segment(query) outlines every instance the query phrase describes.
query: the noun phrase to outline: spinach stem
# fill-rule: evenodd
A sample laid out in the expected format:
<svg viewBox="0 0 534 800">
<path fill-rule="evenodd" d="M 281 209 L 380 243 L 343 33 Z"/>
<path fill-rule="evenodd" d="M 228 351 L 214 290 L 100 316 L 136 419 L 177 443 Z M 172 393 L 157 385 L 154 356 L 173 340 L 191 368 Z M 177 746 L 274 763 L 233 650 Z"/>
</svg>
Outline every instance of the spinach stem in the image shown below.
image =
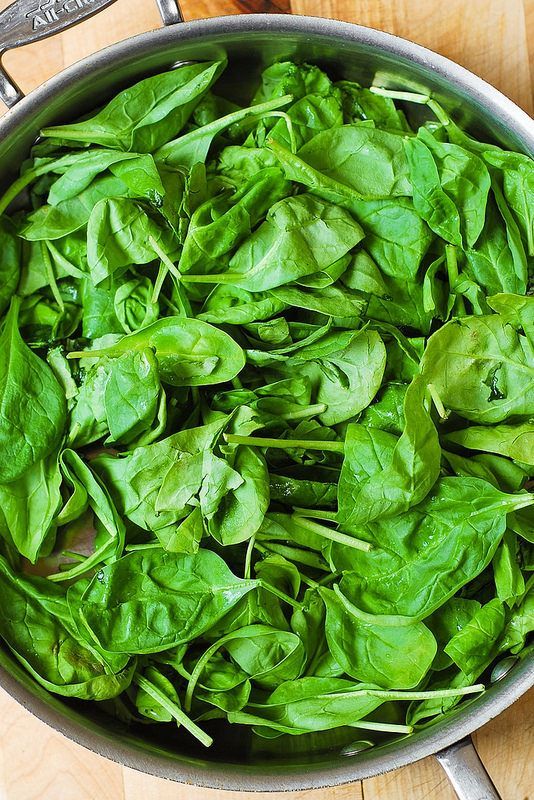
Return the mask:
<svg viewBox="0 0 534 800">
<path fill-rule="evenodd" d="M 195 274 L 181 273 L 180 280 L 184 283 L 209 283 L 213 284 L 228 283 L 236 283 L 242 280 L 248 273 L 237 273 L 227 272 L 225 273 L 203 274 Z"/>
<path fill-rule="evenodd" d="M 517 500 L 513 506 L 513 510 L 518 510 L 534 505 L 534 493 L 524 493 L 516 496 Z M 507 505 L 507 501 L 506 501 L 501 505 Z"/>
<path fill-rule="evenodd" d="M 363 611 L 353 604 L 342 592 L 338 584 L 332 586 L 335 593 L 347 612 L 361 621 L 365 623 L 369 623 L 386 627 L 408 627 L 414 625 L 414 619 L 411 617 L 406 617 L 394 615 L 374 615 Z"/>
<path fill-rule="evenodd" d="M 167 268 L 170 273 L 179 281 L 181 280 L 182 276 L 178 269 L 168 256 L 161 248 L 158 243 L 153 236 L 149 235 L 148 240 L 151 246 L 161 261 Z"/>
<path fill-rule="evenodd" d="M 214 136 L 221 133 L 224 129 L 243 122 L 252 122 L 268 115 L 276 109 L 288 105 L 293 99 L 293 95 L 287 94 L 267 101 L 252 108 L 248 107 L 221 117 L 199 128 L 182 135 L 164 144 L 156 153 L 156 160 L 165 162 L 176 148 L 187 144 L 191 141 L 195 141 L 200 137 Z"/>
<path fill-rule="evenodd" d="M 327 404 L 319 403 L 303 407 L 303 408 L 296 411 L 279 414 L 277 418 L 289 421 L 303 419 L 318 415 L 325 412 L 327 409 Z"/>
<path fill-rule="evenodd" d="M 298 516 L 313 519 L 319 519 L 337 522 L 337 512 L 320 509 L 312 509 L 297 507 L 293 507 L 293 513 Z"/>
<path fill-rule="evenodd" d="M 411 102 L 424 105 L 428 104 L 431 99 L 429 95 L 407 91 L 396 90 L 392 90 L 376 86 L 371 86 L 370 91 L 375 94 L 395 100 Z"/>
<path fill-rule="evenodd" d="M 451 412 L 446 410 L 444 405 L 434 384 L 428 384 L 428 389 L 439 416 L 443 421 L 447 420 Z"/>
<path fill-rule="evenodd" d="M 278 439 L 262 437 L 248 436 L 243 436 L 235 434 L 222 434 L 225 441 L 230 444 L 246 444 L 252 446 L 275 448 L 287 450 L 292 449 L 299 449 L 318 450 L 342 453 L 344 452 L 344 443 L 337 441 L 305 440 Z"/>
<path fill-rule="evenodd" d="M 308 576 L 301 572 L 301 578 L 303 582 L 308 585 L 312 588 L 318 589 L 324 586 L 326 586 L 334 580 L 335 580 L 339 577 L 339 573 L 330 573 L 322 577 L 320 580 L 316 581 Z"/>
<path fill-rule="evenodd" d="M 168 273 L 168 269 L 166 265 L 161 260 L 157 276 L 154 285 L 151 301 L 154 304 L 158 302 L 159 297 L 163 284 Z"/>
<path fill-rule="evenodd" d="M 422 105 L 426 105 L 433 112 L 437 119 L 442 125 L 446 126 L 450 124 L 450 119 L 442 107 L 429 95 L 414 92 L 397 90 L 392 90 L 376 86 L 371 86 L 370 91 L 375 94 L 395 100 L 410 102 Z"/>
<path fill-rule="evenodd" d="M 445 247 L 446 255 L 446 264 L 448 277 L 450 288 L 453 292 L 458 279 L 458 268 L 456 251 L 456 247 L 448 243 Z"/>
<path fill-rule="evenodd" d="M 253 535 L 249 540 L 247 547 L 245 558 L 244 569 L 244 580 L 250 580 L 252 555 L 253 553 L 255 542 L 255 536 Z"/>
<path fill-rule="evenodd" d="M 62 556 L 76 561 L 80 563 L 86 560 L 87 556 L 73 551 L 67 550 L 61 552 Z"/>
<path fill-rule="evenodd" d="M 465 304 L 463 296 L 455 291 L 455 288 L 458 282 L 459 273 L 458 268 L 456 246 L 449 244 L 445 245 L 446 257 L 446 264 L 450 289 L 455 294 L 459 313 L 462 316 L 466 314 Z"/>
<path fill-rule="evenodd" d="M 132 552 L 152 549 L 157 548 L 161 548 L 161 545 L 159 541 L 154 541 L 156 542 L 151 542 L 135 544 L 130 544 L 125 546 L 125 552 Z"/>
<path fill-rule="evenodd" d="M 5 192 L 0 198 L 0 215 L 3 214 L 12 201 L 30 184 L 39 177 L 49 172 L 55 161 L 50 161 L 45 164 L 26 172 L 11 184 Z"/>
<path fill-rule="evenodd" d="M 52 263 L 46 242 L 42 241 L 41 244 L 41 255 L 45 268 L 45 273 L 53 296 L 61 312 L 63 313 L 65 309 L 64 303 L 59 290 L 53 268 Z"/>
<path fill-rule="evenodd" d="M 66 358 L 69 359 L 98 358 L 105 356 L 113 357 L 113 352 L 111 348 L 108 350 L 96 350 L 74 351 L 67 353 Z"/>
<path fill-rule="evenodd" d="M 141 675 L 134 676 L 134 682 L 142 689 L 154 699 L 180 724 L 205 746 L 210 747 L 214 740 L 198 726 L 173 702 L 151 682 Z"/>
<path fill-rule="evenodd" d="M 187 680 L 189 681 L 191 678 L 191 673 L 187 671 L 183 663 L 179 663 L 175 668 L 178 674 L 183 677 Z"/>
<path fill-rule="evenodd" d="M 484 691 L 486 687 L 482 684 L 476 684 L 471 686 L 448 689 L 421 691 L 397 690 L 360 689 L 355 691 L 329 693 L 325 696 L 332 697 L 346 698 L 354 695 L 355 693 L 390 700 L 423 700 L 437 698 L 454 697 L 472 694 Z"/>
<path fill-rule="evenodd" d="M 303 605 L 282 591 L 270 584 L 260 579 L 259 583 L 261 587 L 292 607 L 298 610 L 302 610 Z"/>
<path fill-rule="evenodd" d="M 325 586 L 332 582 L 332 581 L 337 579 L 340 577 L 340 573 L 336 572 L 337 573 L 329 573 L 328 575 L 324 576 L 318 581 L 318 585 L 321 586 Z"/>
<path fill-rule="evenodd" d="M 300 575 L 302 582 L 306 585 L 312 588 L 317 589 L 321 586 L 320 585 L 319 583 L 308 576 L 301 572 Z"/>
<path fill-rule="evenodd" d="M 407 725 L 388 723 L 375 722 L 363 720 L 353 723 L 351 723 L 349 727 L 369 730 L 374 731 L 387 732 L 401 734 L 409 734 L 413 733 L 413 726 Z"/>
<path fill-rule="evenodd" d="M 422 691 L 390 690 L 364 690 L 366 694 L 373 696 L 402 700 L 421 700 L 434 698 L 462 696 L 481 692 L 486 690 L 484 684 L 475 684 L 470 686 L 448 689 Z"/>
<path fill-rule="evenodd" d="M 269 554 L 277 554 L 281 555 L 288 560 L 328 573 L 330 575 L 329 567 L 324 563 L 318 553 L 311 551 L 285 545 L 275 542 L 271 542 L 265 543 L 269 546 L 260 545 L 257 541 L 254 546 L 260 553 Z"/>
<path fill-rule="evenodd" d="M 260 121 L 267 117 L 276 117 L 284 119 L 287 128 L 291 150 L 294 155 L 297 150 L 296 140 L 292 121 L 287 113 L 279 111 L 273 111 L 251 118 L 251 120 L 257 119 Z"/>
<path fill-rule="evenodd" d="M 446 126 L 450 125 L 451 120 L 444 110 L 434 99 L 430 98 L 427 104 L 430 109 L 435 115 L 438 120 L 442 125 Z"/>
<path fill-rule="evenodd" d="M 231 633 L 222 637 L 207 648 L 197 661 L 191 673 L 186 690 L 184 701 L 185 710 L 189 712 L 191 708 L 194 691 L 201 675 L 205 667 L 213 655 L 227 640 L 233 638 Z"/>
<path fill-rule="evenodd" d="M 304 517 L 294 514 L 292 518 L 300 527 L 304 528 L 324 538 L 343 544 L 352 548 L 367 552 L 373 549 L 373 544 L 363 541 L 352 536 L 324 526 Z"/>
</svg>

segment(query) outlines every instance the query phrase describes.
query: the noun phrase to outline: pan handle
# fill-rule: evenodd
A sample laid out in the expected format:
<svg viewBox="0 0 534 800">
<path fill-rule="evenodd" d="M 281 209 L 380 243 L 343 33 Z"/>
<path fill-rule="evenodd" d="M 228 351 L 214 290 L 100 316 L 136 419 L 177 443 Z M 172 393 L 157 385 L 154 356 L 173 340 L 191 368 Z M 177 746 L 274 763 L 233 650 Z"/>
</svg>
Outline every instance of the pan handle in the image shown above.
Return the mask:
<svg viewBox="0 0 534 800">
<path fill-rule="evenodd" d="M 21 90 L 1 65 L 1 57 L 8 50 L 32 43 L 55 34 L 75 25 L 111 5 L 116 0 L 16 0 L 0 13 L 0 98 L 8 107 L 12 107 L 24 96 Z M 156 0 L 164 25 L 168 25 L 181 22 L 183 18 L 177 0 Z"/>
<path fill-rule="evenodd" d="M 435 754 L 437 759 L 446 773 L 456 793 L 459 800 L 502 800 L 477 753 L 470 736 Z"/>
</svg>

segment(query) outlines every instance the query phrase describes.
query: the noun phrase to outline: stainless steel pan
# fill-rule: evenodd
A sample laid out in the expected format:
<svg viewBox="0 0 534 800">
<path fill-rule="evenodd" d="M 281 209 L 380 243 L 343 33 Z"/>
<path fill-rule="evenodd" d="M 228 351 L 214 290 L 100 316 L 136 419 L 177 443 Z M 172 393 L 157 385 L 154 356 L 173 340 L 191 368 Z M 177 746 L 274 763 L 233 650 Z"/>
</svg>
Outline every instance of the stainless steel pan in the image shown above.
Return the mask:
<svg viewBox="0 0 534 800">
<path fill-rule="evenodd" d="M 231 64 L 223 80 L 236 99 L 247 94 L 244 78 L 250 83 L 266 63 L 279 58 L 303 58 L 326 67 L 332 74 L 369 83 L 375 78 L 391 88 L 430 92 L 460 121 L 481 136 L 534 155 L 534 122 L 500 92 L 453 62 L 411 42 L 375 30 L 326 19 L 261 14 L 226 17 L 184 23 L 176 0 L 156 0 L 166 27 L 123 41 L 73 65 L 25 97 L 0 67 L 0 97 L 12 108 L 0 121 L 0 184 L 8 182 L 42 126 L 70 119 L 97 106 L 125 86 L 149 74 L 168 69 L 178 62 L 228 56 Z M 469 735 L 509 706 L 534 684 L 534 657 L 508 660 L 499 670 L 501 677 L 485 694 L 458 709 L 455 714 L 407 738 L 361 753 L 329 751 L 311 758 L 299 753 L 251 755 L 245 743 L 224 733 L 224 745 L 211 752 L 198 750 L 187 741 L 147 740 L 142 731 L 129 729 L 90 706 L 58 699 L 40 688 L 5 651 L 0 650 L 0 685 L 33 714 L 78 743 L 103 756 L 140 771 L 181 782 L 220 789 L 258 791 L 297 790 L 326 787 L 364 779 L 436 753 L 461 800 L 498 800 L 498 796 L 473 747 Z M 18 0 L 0 14 L 0 53 L 63 30 L 111 4 L 115 0 Z"/>
</svg>

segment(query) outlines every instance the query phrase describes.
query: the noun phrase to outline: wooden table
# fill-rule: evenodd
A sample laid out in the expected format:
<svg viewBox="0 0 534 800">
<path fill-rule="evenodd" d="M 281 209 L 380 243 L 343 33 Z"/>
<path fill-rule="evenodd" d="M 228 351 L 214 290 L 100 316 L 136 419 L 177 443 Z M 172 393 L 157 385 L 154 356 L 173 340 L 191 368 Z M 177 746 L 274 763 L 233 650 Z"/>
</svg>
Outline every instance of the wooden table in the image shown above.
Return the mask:
<svg viewBox="0 0 534 800">
<path fill-rule="evenodd" d="M 181 0 L 185 19 L 246 12 L 277 11 L 333 17 L 386 30 L 417 41 L 455 60 L 491 82 L 531 114 L 533 109 L 531 70 L 534 78 L 534 0 L 356 0 Z M 180 800 L 287 800 L 288 794 L 237 795 L 182 786 L 136 773 L 100 758 L 51 731 L 0 691 L 0 800 Z M 160 24 L 153 0 L 120 0 L 113 6 L 80 27 L 48 41 L 6 54 L 5 64 L 26 92 L 70 63 L 109 44 Z M 534 782 L 534 741 L 531 735 L 534 706 L 534 692 L 475 734 L 476 745 L 504 800 L 526 800 Z M 455 796 L 439 767 L 431 758 L 410 767 L 355 785 L 329 790 L 295 793 L 293 800 L 452 800 Z M 0 0 L 1 9 L 12 0 Z"/>
</svg>

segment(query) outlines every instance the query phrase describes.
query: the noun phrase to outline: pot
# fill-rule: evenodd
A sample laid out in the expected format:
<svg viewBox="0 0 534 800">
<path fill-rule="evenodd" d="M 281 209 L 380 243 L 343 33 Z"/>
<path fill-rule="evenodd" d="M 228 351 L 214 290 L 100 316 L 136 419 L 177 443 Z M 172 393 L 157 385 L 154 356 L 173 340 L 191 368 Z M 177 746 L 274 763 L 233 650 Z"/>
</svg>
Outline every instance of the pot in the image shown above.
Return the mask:
<svg viewBox="0 0 534 800">
<path fill-rule="evenodd" d="M 500 92 L 458 65 L 414 43 L 371 29 L 327 19 L 265 14 L 222 17 L 185 23 L 175 0 L 156 0 L 166 27 L 123 41 L 75 64 L 24 97 L 12 79 L 0 68 L 0 97 L 12 108 L 0 121 L 0 185 L 10 181 L 42 126 L 69 120 L 99 105 L 125 86 L 184 61 L 214 59 L 227 55 L 231 64 L 222 80 L 225 94 L 246 99 L 249 86 L 267 63 L 280 58 L 304 59 L 318 64 L 334 75 L 368 84 L 374 79 L 390 88 L 430 93 L 462 124 L 480 137 L 489 137 L 505 146 L 534 155 L 534 125 L 531 119 Z M 74 741 L 99 754 L 127 766 L 160 777 L 211 788 L 250 791 L 270 791 L 316 789 L 357 781 L 406 765 L 435 753 L 462 800 L 498 800 L 498 796 L 468 736 L 511 704 L 534 684 L 534 657 L 508 657 L 493 673 L 495 680 L 484 694 L 461 706 L 452 715 L 404 739 L 362 752 L 346 748 L 312 756 L 299 752 L 251 754 L 246 741 L 232 738 L 232 731 L 223 733 L 224 746 L 207 753 L 188 741 L 171 744 L 165 739 L 146 741 L 141 730 L 128 728 L 95 708 L 50 695 L 35 682 L 6 651 L 0 650 L 0 686 L 32 713 Z M 0 13 L 0 53 L 62 30 L 112 4 L 112 0 L 19 0 Z"/>
</svg>

